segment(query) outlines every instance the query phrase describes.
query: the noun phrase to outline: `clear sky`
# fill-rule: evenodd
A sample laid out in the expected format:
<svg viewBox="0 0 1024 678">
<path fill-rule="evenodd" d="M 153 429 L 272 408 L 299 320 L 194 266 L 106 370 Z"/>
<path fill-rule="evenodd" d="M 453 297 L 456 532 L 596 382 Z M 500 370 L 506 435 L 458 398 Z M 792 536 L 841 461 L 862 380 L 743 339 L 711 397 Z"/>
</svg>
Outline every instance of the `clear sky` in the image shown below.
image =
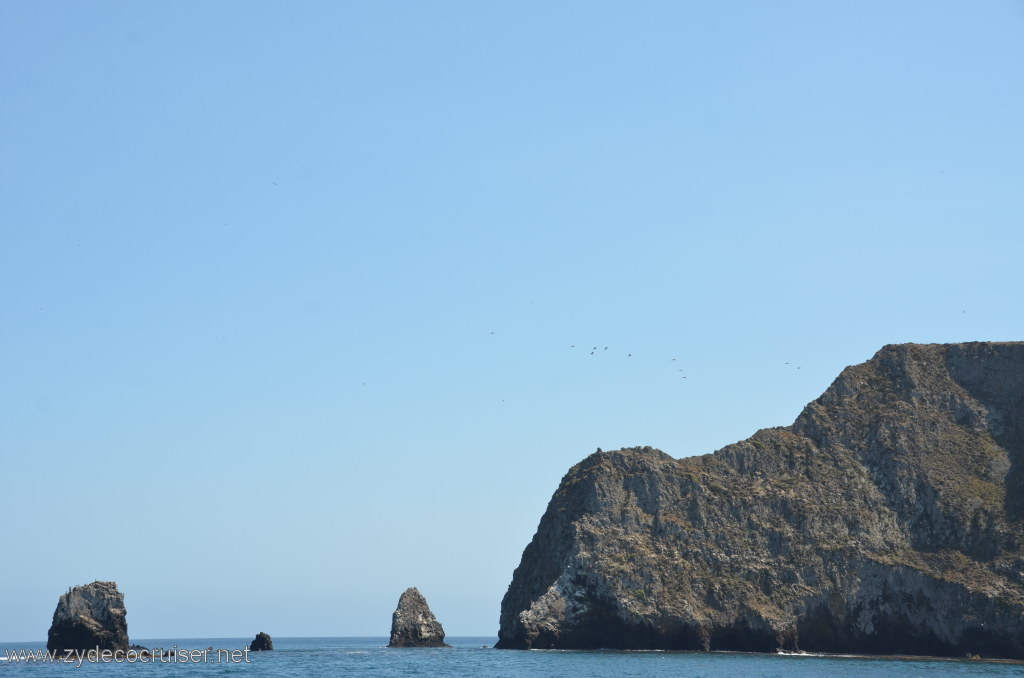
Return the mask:
<svg viewBox="0 0 1024 678">
<path fill-rule="evenodd" d="M 401 591 L 419 586 L 450 635 L 496 634 L 500 599 L 560 477 L 594 449 L 650 444 L 678 457 L 706 453 L 772 425 L 786 425 L 848 365 L 865 361 L 885 343 L 1023 339 L 1024 241 L 1024 4 L 1017 1 L 455 2 L 100 2 L 8 0 L 0 4 L 0 508 L 6 534 L 0 565 L 0 640 L 43 640 L 59 595 L 72 585 L 110 578 L 125 592 L 132 637 L 384 635 Z"/>
</svg>

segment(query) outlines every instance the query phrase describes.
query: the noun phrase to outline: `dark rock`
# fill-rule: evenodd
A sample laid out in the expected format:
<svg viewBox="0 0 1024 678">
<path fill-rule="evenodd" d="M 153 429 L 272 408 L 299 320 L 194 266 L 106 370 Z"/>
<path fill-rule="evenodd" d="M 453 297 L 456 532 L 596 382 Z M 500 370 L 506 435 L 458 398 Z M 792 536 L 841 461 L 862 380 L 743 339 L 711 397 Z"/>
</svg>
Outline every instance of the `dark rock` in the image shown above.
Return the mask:
<svg viewBox="0 0 1024 678">
<path fill-rule="evenodd" d="M 444 642 L 444 630 L 429 608 L 425 599 L 415 587 L 411 587 L 402 594 L 393 616 L 390 640 L 388 647 L 451 647 Z"/>
<path fill-rule="evenodd" d="M 48 634 L 47 649 L 54 652 L 62 652 L 68 650 L 127 650 L 129 646 L 124 599 L 115 582 L 104 582 L 96 581 L 88 585 L 73 587 L 60 597 Z"/>
<path fill-rule="evenodd" d="M 555 493 L 502 601 L 499 648 L 595 648 L 771 651 L 777 649 L 854 653 L 889 653 L 1024 659 L 1024 342 L 886 346 L 866 363 L 846 368 L 821 397 L 807 406 L 792 426 L 761 430 L 750 438 L 705 456 L 677 459 L 648 447 L 593 454 L 569 470 Z"/>
<path fill-rule="evenodd" d="M 249 646 L 249 650 L 254 652 L 257 651 L 269 651 L 274 650 L 271 636 L 263 632 L 259 632 Z"/>
</svg>

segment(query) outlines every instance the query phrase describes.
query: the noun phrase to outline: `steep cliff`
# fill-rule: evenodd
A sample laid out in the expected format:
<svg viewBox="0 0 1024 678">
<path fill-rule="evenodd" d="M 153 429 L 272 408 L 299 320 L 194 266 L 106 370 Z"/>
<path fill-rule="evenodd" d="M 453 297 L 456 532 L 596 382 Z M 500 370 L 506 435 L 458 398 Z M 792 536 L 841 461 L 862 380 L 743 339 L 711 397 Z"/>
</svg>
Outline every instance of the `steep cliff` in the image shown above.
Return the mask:
<svg viewBox="0 0 1024 678">
<path fill-rule="evenodd" d="M 778 648 L 814 651 L 1024 657 L 1024 342 L 886 346 L 868 362 L 845 369 L 822 396 L 807 406 L 792 426 L 760 430 L 748 439 L 705 456 L 677 459 L 648 447 L 593 454 L 569 470 L 554 495 L 502 601 L 498 648 L 636 648 L 772 651 Z"/>
</svg>

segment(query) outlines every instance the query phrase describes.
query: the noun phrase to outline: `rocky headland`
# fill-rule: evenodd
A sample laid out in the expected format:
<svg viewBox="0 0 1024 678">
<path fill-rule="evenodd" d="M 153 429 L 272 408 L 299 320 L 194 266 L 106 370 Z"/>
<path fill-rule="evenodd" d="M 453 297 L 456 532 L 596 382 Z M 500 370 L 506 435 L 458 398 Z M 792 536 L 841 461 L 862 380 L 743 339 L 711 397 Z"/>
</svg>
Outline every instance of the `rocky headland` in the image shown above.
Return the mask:
<svg viewBox="0 0 1024 678">
<path fill-rule="evenodd" d="M 787 650 L 1024 658 L 1024 342 L 885 346 L 870 361 L 848 368 L 787 427 L 765 429 L 707 456 L 676 459 L 648 446 L 593 454 L 569 470 L 555 493 L 502 601 L 498 648 L 595 648 L 768 651 Z"/>
<path fill-rule="evenodd" d="M 393 615 L 390 639 L 388 647 L 398 648 L 415 647 L 451 647 L 444 642 L 445 634 L 441 625 L 431 611 L 425 599 L 416 587 L 411 587 L 400 596 L 399 603 Z"/>
<path fill-rule="evenodd" d="M 67 650 L 96 650 L 127 651 L 129 647 L 124 599 L 115 582 L 104 582 L 96 581 L 91 584 L 73 587 L 60 597 L 48 633 L 47 649 L 52 652 L 63 652 Z"/>
</svg>

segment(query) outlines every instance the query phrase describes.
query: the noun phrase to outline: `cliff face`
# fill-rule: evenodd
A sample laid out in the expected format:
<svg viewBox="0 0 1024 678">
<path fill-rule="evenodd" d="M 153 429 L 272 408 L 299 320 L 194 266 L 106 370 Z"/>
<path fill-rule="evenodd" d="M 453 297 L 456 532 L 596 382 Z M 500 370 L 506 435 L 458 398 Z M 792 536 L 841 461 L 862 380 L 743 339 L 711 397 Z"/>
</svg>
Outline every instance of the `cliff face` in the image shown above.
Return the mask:
<svg viewBox="0 0 1024 678">
<path fill-rule="evenodd" d="M 502 601 L 498 648 L 579 648 L 682 649 L 772 651 L 778 648 L 838 652 L 1024 657 L 1024 342 L 886 346 L 866 363 L 847 368 L 789 427 L 767 429 L 707 456 L 676 459 L 648 447 L 593 454 L 569 470 L 553 497 Z"/>
</svg>

